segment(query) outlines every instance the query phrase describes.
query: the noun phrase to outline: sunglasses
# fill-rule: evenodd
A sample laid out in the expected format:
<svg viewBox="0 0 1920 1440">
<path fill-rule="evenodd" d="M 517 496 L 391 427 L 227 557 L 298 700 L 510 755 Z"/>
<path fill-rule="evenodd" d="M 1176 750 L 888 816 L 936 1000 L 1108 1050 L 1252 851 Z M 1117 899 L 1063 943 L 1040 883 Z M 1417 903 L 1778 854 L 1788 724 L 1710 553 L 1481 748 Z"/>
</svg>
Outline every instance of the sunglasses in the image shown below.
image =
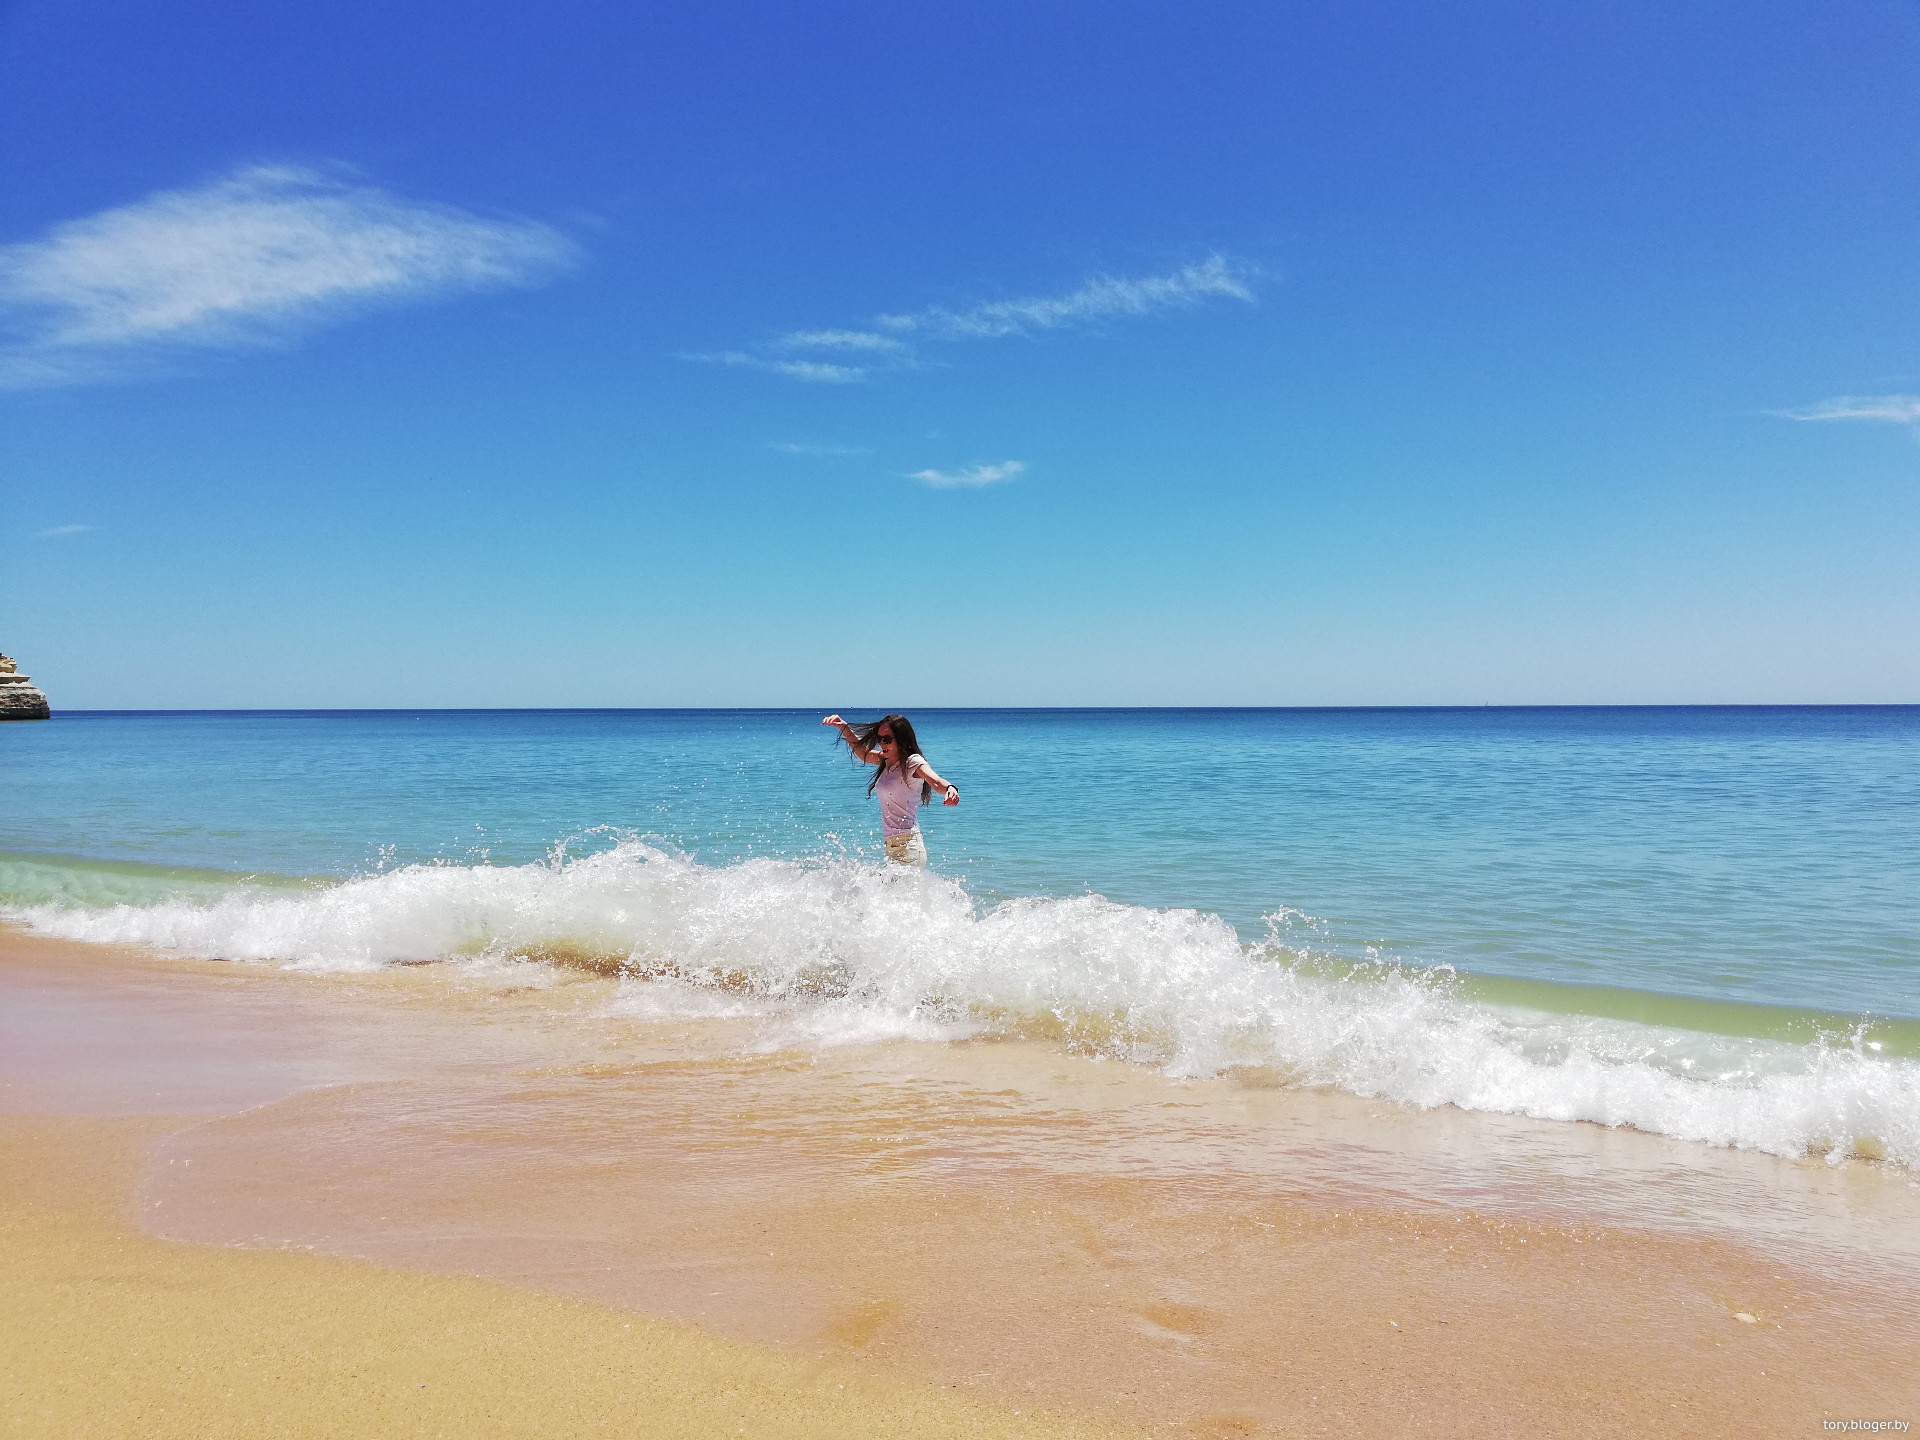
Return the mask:
<svg viewBox="0 0 1920 1440">
<path fill-rule="evenodd" d="M 881 733 L 877 737 L 879 743 L 883 745 L 892 745 L 896 743 L 894 735 Z"/>
</svg>

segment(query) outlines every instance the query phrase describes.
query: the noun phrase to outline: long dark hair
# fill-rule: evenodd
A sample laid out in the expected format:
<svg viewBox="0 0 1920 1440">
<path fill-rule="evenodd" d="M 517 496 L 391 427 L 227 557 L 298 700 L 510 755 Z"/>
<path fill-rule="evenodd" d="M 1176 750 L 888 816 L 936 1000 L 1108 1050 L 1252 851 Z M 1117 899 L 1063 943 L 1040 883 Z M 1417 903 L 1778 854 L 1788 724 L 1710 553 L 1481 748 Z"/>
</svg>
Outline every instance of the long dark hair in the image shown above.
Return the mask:
<svg viewBox="0 0 1920 1440">
<path fill-rule="evenodd" d="M 878 750 L 878 733 L 883 726 L 889 729 L 896 743 L 897 762 L 904 776 L 907 759 L 920 751 L 912 725 L 905 715 L 889 714 L 874 722 L 850 725 L 852 738 L 842 735 L 857 756 L 860 752 L 872 753 Z M 867 793 L 871 796 L 887 765 L 883 759 L 870 780 Z M 923 780 L 921 788 L 922 804 L 931 799 L 931 784 Z"/>
</svg>

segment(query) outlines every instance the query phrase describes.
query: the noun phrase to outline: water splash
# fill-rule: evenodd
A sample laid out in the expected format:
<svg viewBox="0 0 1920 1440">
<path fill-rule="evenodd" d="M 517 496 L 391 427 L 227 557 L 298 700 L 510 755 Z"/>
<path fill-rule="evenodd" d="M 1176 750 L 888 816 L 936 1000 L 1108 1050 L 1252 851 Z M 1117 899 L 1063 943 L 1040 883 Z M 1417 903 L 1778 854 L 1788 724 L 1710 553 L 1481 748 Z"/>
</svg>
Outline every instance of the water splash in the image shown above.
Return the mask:
<svg viewBox="0 0 1920 1440">
<path fill-rule="evenodd" d="M 120 896 L 111 887 L 21 894 L 0 914 L 47 934 L 88 941 L 144 944 L 191 956 L 270 962 L 311 971 L 360 971 L 433 960 L 585 969 L 619 979 L 616 1014 L 755 1017 L 768 1045 L 822 1046 L 889 1039 L 1030 1038 L 1193 1077 L 1248 1070 L 1285 1085 L 1328 1086 L 1420 1107 L 1441 1106 L 1608 1124 L 1788 1156 L 1868 1157 L 1920 1168 L 1920 1062 L 1872 1053 L 1862 1032 L 1800 1044 L 1490 1003 L 1468 995 L 1449 970 L 1335 962 L 1313 948 L 1309 917 L 1277 912 L 1262 942 L 1248 946 L 1221 918 L 1198 911 L 1127 906 L 1091 894 L 980 905 L 957 880 L 837 857 L 710 866 L 627 837 L 590 855 L 558 849 L 543 864 L 404 865 L 325 887 L 210 886 L 205 879 Z"/>
</svg>

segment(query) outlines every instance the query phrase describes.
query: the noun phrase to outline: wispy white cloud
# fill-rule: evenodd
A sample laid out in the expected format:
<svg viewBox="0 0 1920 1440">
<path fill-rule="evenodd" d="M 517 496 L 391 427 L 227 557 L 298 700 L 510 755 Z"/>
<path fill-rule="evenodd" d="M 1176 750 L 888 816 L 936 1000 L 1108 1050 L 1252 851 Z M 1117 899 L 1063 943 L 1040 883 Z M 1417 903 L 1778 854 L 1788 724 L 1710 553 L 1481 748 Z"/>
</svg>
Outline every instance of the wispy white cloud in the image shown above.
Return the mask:
<svg viewBox="0 0 1920 1440">
<path fill-rule="evenodd" d="M 1008 461 L 997 464 L 982 464 L 951 472 L 931 469 L 911 473 L 908 477 L 937 488 L 977 488 L 1008 481 L 1023 473 L 1026 467 L 1022 461 Z"/>
<path fill-rule="evenodd" d="M 781 350 L 818 349 L 888 353 L 899 353 L 907 348 L 903 342 L 892 337 L 869 331 L 836 329 L 830 330 L 791 332 L 778 338 L 771 344 Z"/>
<path fill-rule="evenodd" d="M 68 536 L 91 532 L 94 527 L 86 524 L 68 524 L 45 529 L 38 532 L 42 538 Z"/>
<path fill-rule="evenodd" d="M 162 354 L 269 344 L 357 309 L 475 290 L 535 283 L 576 262 L 577 247 L 552 227 L 522 219 L 490 219 L 444 205 L 407 200 L 370 185 L 351 183 L 305 167 L 257 165 L 195 188 L 167 191 L 56 226 L 39 239 L 0 248 L 0 388 L 75 383 L 121 375 Z"/>
<path fill-rule="evenodd" d="M 872 453 L 871 447 L 860 447 L 802 442 L 768 442 L 768 448 L 787 455 L 818 457 L 849 457 L 865 455 Z"/>
<path fill-rule="evenodd" d="M 876 323 L 891 330 L 947 340 L 988 339 L 1088 324 L 1115 318 L 1145 317 L 1220 297 L 1251 303 L 1255 297 L 1246 271 L 1218 255 L 1166 275 L 1127 279 L 1097 277 L 1064 296 L 988 302 L 958 312 L 937 308 L 906 314 L 880 316 Z"/>
<path fill-rule="evenodd" d="M 829 363 L 796 360 L 770 362 L 764 367 L 776 373 L 803 380 L 828 383 L 851 383 L 865 379 L 869 373 L 866 368 Z"/>
<path fill-rule="evenodd" d="M 1889 395 L 1837 397 L 1802 409 L 1779 412 L 1787 418 L 1805 421 L 1872 421 L 1920 425 L 1920 395 Z"/>
<path fill-rule="evenodd" d="M 1217 255 L 1167 274 L 1132 278 L 1096 277 L 1064 295 L 986 302 L 959 311 L 940 308 L 875 317 L 874 328 L 837 328 L 788 332 L 749 350 L 687 355 L 682 358 L 746 367 L 806 380 L 847 381 L 865 379 L 875 372 L 923 367 L 916 345 L 932 342 L 988 340 L 1122 319 L 1151 317 L 1223 297 L 1251 304 L 1255 299 L 1253 269 Z M 864 363 L 856 365 L 784 357 L 812 349 L 858 356 Z"/>
<path fill-rule="evenodd" d="M 681 359 L 746 368 L 785 375 L 791 378 L 822 383 L 855 383 L 866 379 L 870 373 L 867 367 L 815 361 L 790 359 L 776 359 L 741 351 L 682 354 Z"/>
</svg>

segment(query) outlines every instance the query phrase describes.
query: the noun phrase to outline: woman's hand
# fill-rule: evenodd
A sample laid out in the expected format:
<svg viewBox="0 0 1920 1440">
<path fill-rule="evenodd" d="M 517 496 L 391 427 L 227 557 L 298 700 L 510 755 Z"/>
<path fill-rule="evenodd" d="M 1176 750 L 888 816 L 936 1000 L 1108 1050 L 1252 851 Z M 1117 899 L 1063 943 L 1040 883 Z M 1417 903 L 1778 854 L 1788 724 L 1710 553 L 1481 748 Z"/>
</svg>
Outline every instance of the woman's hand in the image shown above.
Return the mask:
<svg viewBox="0 0 1920 1440">
<path fill-rule="evenodd" d="M 836 713 L 824 717 L 820 723 L 824 725 L 845 728 L 846 723 L 840 715 Z"/>
<path fill-rule="evenodd" d="M 943 804 L 947 806 L 957 806 L 959 802 L 959 796 L 957 786 L 950 785 L 943 799 Z"/>
</svg>

